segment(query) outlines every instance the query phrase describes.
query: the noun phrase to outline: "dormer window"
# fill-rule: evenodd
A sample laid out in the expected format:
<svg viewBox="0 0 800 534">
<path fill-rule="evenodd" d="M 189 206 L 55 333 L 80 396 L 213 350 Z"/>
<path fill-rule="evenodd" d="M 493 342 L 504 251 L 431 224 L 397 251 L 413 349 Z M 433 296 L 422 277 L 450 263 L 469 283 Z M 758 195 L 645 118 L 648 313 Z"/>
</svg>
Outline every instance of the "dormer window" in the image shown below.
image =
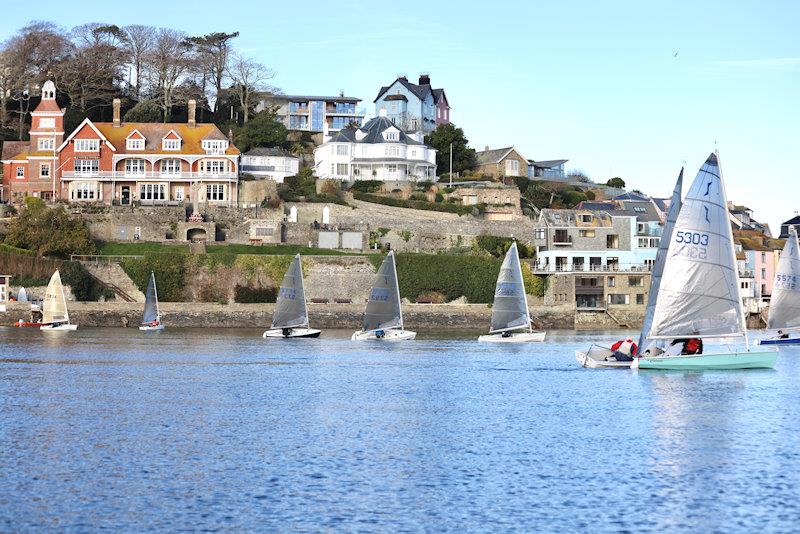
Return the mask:
<svg viewBox="0 0 800 534">
<path fill-rule="evenodd" d="M 163 150 L 168 151 L 175 151 L 180 150 L 181 146 L 181 139 L 163 139 L 162 146 Z"/>
<path fill-rule="evenodd" d="M 144 150 L 145 146 L 145 142 L 144 139 L 137 139 L 129 138 L 126 143 L 126 148 L 133 151 L 138 150 Z"/>
<path fill-rule="evenodd" d="M 385 139 L 389 141 L 398 141 L 399 139 L 399 132 L 395 131 L 387 131 L 385 134 Z"/>
<path fill-rule="evenodd" d="M 99 139 L 74 139 L 74 152 L 99 152 Z"/>
<path fill-rule="evenodd" d="M 228 147 L 228 140 L 202 140 L 202 146 L 207 154 L 224 154 Z"/>
</svg>

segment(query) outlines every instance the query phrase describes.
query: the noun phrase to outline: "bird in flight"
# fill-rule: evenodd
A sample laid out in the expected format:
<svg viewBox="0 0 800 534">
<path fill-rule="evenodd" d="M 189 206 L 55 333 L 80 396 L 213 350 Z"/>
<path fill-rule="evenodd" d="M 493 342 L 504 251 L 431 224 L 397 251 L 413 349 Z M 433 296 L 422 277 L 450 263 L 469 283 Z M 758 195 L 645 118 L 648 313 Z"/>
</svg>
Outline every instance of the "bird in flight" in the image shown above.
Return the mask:
<svg viewBox="0 0 800 534">
<path fill-rule="evenodd" d="M 673 57 L 677 57 L 679 53 L 679 51 L 676 51 L 673 53 Z"/>
</svg>

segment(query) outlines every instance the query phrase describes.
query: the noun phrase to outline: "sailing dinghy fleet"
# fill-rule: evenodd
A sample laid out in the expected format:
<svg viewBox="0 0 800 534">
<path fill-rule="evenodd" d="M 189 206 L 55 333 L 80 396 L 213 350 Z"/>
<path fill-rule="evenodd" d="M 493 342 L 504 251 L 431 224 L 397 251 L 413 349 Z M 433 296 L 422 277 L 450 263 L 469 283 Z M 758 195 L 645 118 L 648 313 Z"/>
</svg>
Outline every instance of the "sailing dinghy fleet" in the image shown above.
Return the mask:
<svg viewBox="0 0 800 534">
<path fill-rule="evenodd" d="M 40 331 L 73 331 L 77 330 L 77 325 L 70 323 L 63 286 L 60 275 L 60 273 L 57 269 L 52 276 L 46 289 L 42 310 L 43 316 Z"/>
<path fill-rule="evenodd" d="M 310 328 L 304 289 L 301 259 L 298 253 L 294 258 L 282 281 L 277 298 L 271 327 L 263 333 L 262 338 L 313 338 L 318 337 L 322 331 Z"/>
</svg>

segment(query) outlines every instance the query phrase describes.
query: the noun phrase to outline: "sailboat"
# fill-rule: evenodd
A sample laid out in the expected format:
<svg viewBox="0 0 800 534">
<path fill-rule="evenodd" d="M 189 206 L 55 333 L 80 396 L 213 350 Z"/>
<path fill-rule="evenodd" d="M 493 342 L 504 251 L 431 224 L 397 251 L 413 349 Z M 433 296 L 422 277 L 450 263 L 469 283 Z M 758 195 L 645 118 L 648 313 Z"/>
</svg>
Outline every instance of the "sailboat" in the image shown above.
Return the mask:
<svg viewBox="0 0 800 534">
<path fill-rule="evenodd" d="M 385 340 L 389 341 L 412 340 L 416 337 L 416 333 L 404 329 L 394 251 L 390 251 L 380 267 L 374 280 L 366 307 L 362 329 L 354 333 L 350 339 L 354 340 Z"/>
<path fill-rule="evenodd" d="M 161 322 L 156 282 L 153 271 L 151 274 L 146 292 L 146 297 L 143 318 L 138 330 L 145 331 L 160 331 L 164 329 L 164 326 Z"/>
<path fill-rule="evenodd" d="M 22 286 L 17 296 L 17 301 L 20 302 L 27 302 L 29 301 L 27 293 L 27 290 L 23 287 Z"/>
<path fill-rule="evenodd" d="M 739 291 L 740 286 L 725 189 L 716 153 L 712 153 L 700 169 L 685 198 L 671 237 L 656 298 L 652 321 L 647 339 L 672 341 L 672 345 L 662 352 L 654 347 L 649 354 L 641 355 L 633 360 L 631 367 L 641 369 L 695 370 L 728 369 L 772 368 L 777 358 L 777 351 L 752 351 L 748 343 L 743 303 Z M 732 337 L 744 337 L 745 348 L 724 352 L 681 354 L 681 340 L 727 339 Z"/>
<path fill-rule="evenodd" d="M 309 321 L 304 290 L 301 260 L 299 253 L 294 258 L 282 281 L 277 299 L 275 311 L 270 329 L 263 333 L 263 338 L 314 338 L 319 337 L 321 330 L 309 328 Z"/>
<path fill-rule="evenodd" d="M 798 236 L 794 227 L 789 226 L 789 236 L 781 253 L 774 281 L 766 329 L 779 332 L 776 337 L 758 340 L 756 344 L 765 345 L 777 345 L 800 344 L 800 336 L 790 337 L 787 331 L 800 330 L 800 251 L 798 247 Z"/>
<path fill-rule="evenodd" d="M 669 245 L 676 222 L 682 206 L 681 198 L 684 168 L 681 168 L 671 199 L 669 208 L 663 228 L 655 261 L 651 273 L 651 280 L 646 311 L 638 346 L 640 351 L 647 350 L 644 346 L 651 327 L 655 309 L 656 300 L 663 273 Z M 613 357 L 614 351 L 609 348 L 596 345 L 592 345 L 588 351 L 576 351 L 576 358 L 583 367 L 594 368 L 630 368 L 631 361 L 617 361 Z M 659 341 L 652 343 L 663 344 Z"/>
<path fill-rule="evenodd" d="M 479 336 L 478 340 L 482 342 L 540 342 L 544 340 L 546 333 L 533 331 L 528 309 L 527 300 L 516 241 L 514 241 L 506 254 L 497 279 L 492 311 L 492 318 L 489 334 Z"/>
<path fill-rule="evenodd" d="M 42 325 L 39 330 L 46 331 L 76 331 L 77 325 L 70 323 L 69 317 L 66 305 L 66 300 L 59 271 L 57 269 L 52 276 L 46 289 L 43 307 L 43 314 Z"/>
</svg>

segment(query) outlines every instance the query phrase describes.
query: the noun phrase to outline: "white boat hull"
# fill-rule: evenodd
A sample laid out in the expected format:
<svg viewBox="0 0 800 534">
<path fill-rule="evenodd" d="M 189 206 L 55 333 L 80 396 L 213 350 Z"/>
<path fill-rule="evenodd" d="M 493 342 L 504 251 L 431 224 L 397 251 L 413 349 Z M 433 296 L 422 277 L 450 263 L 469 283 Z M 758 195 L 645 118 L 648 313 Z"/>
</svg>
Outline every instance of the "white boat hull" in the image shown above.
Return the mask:
<svg viewBox="0 0 800 534">
<path fill-rule="evenodd" d="M 504 343 L 515 343 L 538 342 L 544 341 L 547 332 L 514 332 L 509 335 L 505 336 L 501 333 L 483 335 L 479 336 L 478 341 L 481 342 Z"/>
<path fill-rule="evenodd" d="M 40 326 L 40 331 L 76 331 L 79 325 L 73 324 L 63 324 L 58 326 L 48 325 L 44 325 Z"/>
<path fill-rule="evenodd" d="M 376 333 L 376 331 L 356 331 L 351 337 L 352 340 L 368 340 L 391 341 L 396 341 L 413 340 L 416 336 L 416 332 L 405 330 L 393 329 L 383 330 L 383 334 L 380 338 Z"/>
<path fill-rule="evenodd" d="M 288 339 L 291 338 L 316 338 L 320 336 L 321 330 L 309 328 L 293 328 L 288 335 L 285 336 L 282 329 L 272 329 L 265 331 L 262 335 L 263 339 L 278 338 Z"/>
<path fill-rule="evenodd" d="M 749 351 L 718 354 L 707 354 L 672 356 L 660 356 L 635 359 L 631 367 L 635 369 L 687 370 L 724 370 L 747 369 L 769 369 L 773 368 L 778 356 L 777 351 L 761 351 Z"/>
<path fill-rule="evenodd" d="M 163 324 L 160 324 L 156 326 L 148 325 L 143 325 L 139 326 L 139 330 L 142 331 L 161 331 L 165 328 Z"/>
<path fill-rule="evenodd" d="M 585 368 L 631 368 L 632 362 L 628 361 L 602 360 L 591 357 L 587 351 L 576 351 L 575 353 L 577 361 Z"/>
</svg>

